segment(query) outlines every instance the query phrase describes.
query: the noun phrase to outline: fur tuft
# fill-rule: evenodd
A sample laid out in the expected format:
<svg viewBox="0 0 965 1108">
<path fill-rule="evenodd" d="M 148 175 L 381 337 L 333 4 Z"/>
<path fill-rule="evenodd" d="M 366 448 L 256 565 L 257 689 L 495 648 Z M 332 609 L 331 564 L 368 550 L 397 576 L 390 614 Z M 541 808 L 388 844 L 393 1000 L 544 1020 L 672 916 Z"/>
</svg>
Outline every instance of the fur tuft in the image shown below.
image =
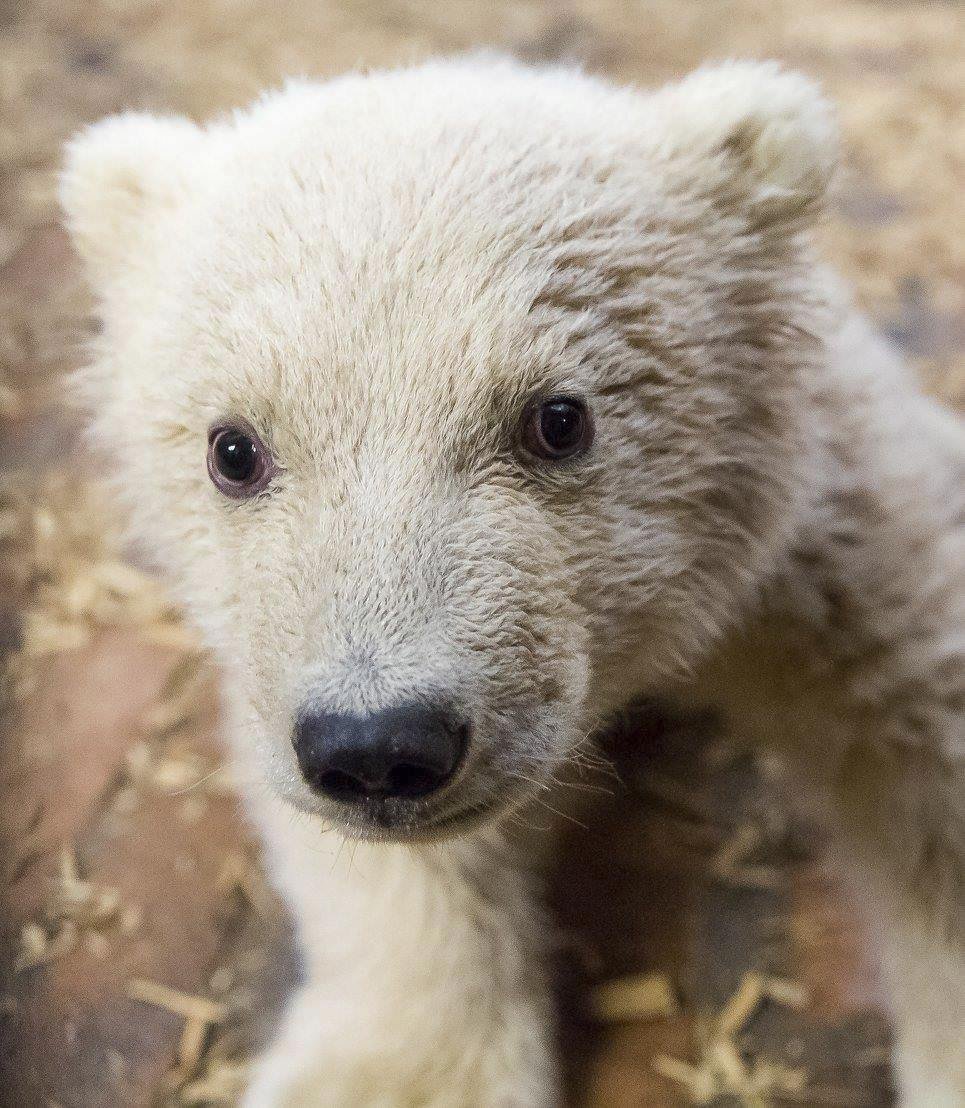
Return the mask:
<svg viewBox="0 0 965 1108">
<path fill-rule="evenodd" d="M 111 280 L 123 260 L 136 258 L 157 217 L 188 193 L 193 165 L 202 148 L 203 131 L 185 118 L 161 117 L 143 113 L 128 113 L 104 119 L 76 135 L 68 145 L 59 190 L 61 202 L 74 243 L 97 283 Z"/>
</svg>

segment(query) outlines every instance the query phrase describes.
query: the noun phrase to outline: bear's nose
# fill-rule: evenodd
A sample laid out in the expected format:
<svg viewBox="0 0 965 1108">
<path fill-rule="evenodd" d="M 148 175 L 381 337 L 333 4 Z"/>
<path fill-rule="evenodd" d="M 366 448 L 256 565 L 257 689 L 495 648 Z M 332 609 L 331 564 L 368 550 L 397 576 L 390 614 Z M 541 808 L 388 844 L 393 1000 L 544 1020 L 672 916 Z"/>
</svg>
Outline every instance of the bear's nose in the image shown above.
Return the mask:
<svg viewBox="0 0 965 1108">
<path fill-rule="evenodd" d="M 312 710 L 301 713 L 295 727 L 294 744 L 301 773 L 312 789 L 328 798 L 351 804 L 368 799 L 413 799 L 425 797 L 441 788 L 451 779 L 463 756 L 468 740 L 468 727 L 443 708 L 408 703 L 363 716 Z"/>
</svg>

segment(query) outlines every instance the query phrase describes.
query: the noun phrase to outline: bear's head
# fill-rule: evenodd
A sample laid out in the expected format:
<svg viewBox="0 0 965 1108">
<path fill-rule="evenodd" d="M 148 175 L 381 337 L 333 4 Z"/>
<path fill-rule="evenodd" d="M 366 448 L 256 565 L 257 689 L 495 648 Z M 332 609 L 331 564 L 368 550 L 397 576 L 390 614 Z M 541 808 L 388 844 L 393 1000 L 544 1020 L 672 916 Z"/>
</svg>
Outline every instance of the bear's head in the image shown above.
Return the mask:
<svg viewBox="0 0 965 1108">
<path fill-rule="evenodd" d="M 726 63 L 649 94 L 616 88 L 569 70 L 536 71 L 485 57 L 290 87 L 203 129 L 184 119 L 124 115 L 93 126 L 71 144 L 61 189 L 71 231 L 98 297 L 103 329 L 82 382 L 99 438 L 112 450 L 136 534 L 167 570 L 226 673 L 231 739 L 256 754 L 272 786 L 293 804 L 359 835 L 407 838 L 452 832 L 497 812 L 546 782 L 607 712 L 685 672 L 747 605 L 789 535 L 806 490 L 809 370 L 820 356 L 821 280 L 806 242 L 834 166 L 834 130 L 826 104 L 808 81 L 770 65 Z"/>
</svg>

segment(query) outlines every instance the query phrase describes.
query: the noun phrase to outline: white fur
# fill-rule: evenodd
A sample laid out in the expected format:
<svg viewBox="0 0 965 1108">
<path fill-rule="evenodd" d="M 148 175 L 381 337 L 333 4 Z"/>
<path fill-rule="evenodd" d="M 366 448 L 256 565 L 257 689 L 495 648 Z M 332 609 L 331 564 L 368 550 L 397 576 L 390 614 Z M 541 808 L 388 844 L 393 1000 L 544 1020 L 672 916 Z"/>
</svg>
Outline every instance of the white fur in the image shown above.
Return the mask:
<svg viewBox="0 0 965 1108">
<path fill-rule="evenodd" d="M 113 451 L 136 534 L 150 545 L 225 667 L 229 739 L 270 787 L 251 796 L 276 878 L 294 908 L 310 975 L 248 1096 L 251 1105 L 550 1105 L 558 1097 L 541 969 L 538 898 L 512 811 L 567 764 L 592 726 L 642 693 L 713 704 L 736 733 L 775 748 L 838 828 L 881 919 L 891 957 L 905 1103 L 922 1106 L 965 1101 L 963 929 L 963 577 L 961 425 L 922 397 L 813 258 L 807 237 L 835 169 L 832 113 L 809 81 L 769 65 L 729 63 L 649 94 L 615 88 L 569 70 L 538 71 L 480 57 L 285 89 L 209 127 L 133 115 L 97 125 L 70 145 L 62 200 L 100 300 L 105 332 L 82 382 L 101 438 Z M 310 793 L 298 774 L 290 738 L 294 715 L 307 698 L 336 710 L 370 711 L 417 695 L 450 697 L 473 720 L 473 748 L 456 782 L 391 843 Z M 270 446 L 281 469 L 268 495 L 247 503 L 222 499 L 204 474 L 207 429 L 225 415 L 247 418 Z M 597 437 L 585 459 L 556 467 L 529 462 L 518 449 L 518 423 L 528 399 L 556 391 L 586 398 Z M 427 825 L 453 817 L 444 836 Z"/>
</svg>

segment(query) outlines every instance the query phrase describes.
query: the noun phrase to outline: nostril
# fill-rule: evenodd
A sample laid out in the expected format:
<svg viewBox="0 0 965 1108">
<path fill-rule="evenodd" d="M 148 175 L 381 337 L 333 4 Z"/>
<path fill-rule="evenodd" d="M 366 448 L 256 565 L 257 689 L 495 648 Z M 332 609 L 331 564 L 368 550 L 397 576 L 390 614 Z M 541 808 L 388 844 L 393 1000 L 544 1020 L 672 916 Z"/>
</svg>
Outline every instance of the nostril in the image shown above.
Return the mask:
<svg viewBox="0 0 965 1108">
<path fill-rule="evenodd" d="M 427 795 L 442 786 L 447 776 L 418 765 L 402 763 L 391 767 L 382 779 L 367 781 L 339 769 L 329 769 L 311 777 L 309 781 L 312 787 L 333 799 L 349 802 L 372 797 L 394 797 L 412 799 Z"/>
<path fill-rule="evenodd" d="M 312 779 L 309 783 L 316 789 L 334 799 L 346 801 L 358 800 L 370 794 L 370 790 L 362 780 L 338 769 L 332 769 L 323 772 Z"/>
<path fill-rule="evenodd" d="M 387 775 L 383 791 L 388 795 L 404 798 L 415 798 L 429 794 L 443 784 L 448 774 L 438 772 L 428 768 L 412 764 L 401 763 L 392 767 Z"/>
</svg>

